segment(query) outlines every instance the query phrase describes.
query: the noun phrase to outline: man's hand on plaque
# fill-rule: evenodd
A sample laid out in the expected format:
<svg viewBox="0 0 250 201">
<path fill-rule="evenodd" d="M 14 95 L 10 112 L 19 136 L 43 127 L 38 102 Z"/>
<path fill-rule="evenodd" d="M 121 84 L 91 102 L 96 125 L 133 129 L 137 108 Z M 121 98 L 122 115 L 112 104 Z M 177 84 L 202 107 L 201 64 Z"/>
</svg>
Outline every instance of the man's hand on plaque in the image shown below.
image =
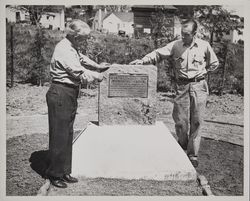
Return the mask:
<svg viewBox="0 0 250 201">
<path fill-rule="evenodd" d="M 91 71 L 86 69 L 82 75 L 81 76 L 81 81 L 83 82 L 85 80 L 88 82 L 94 82 L 92 81 L 96 80 L 100 82 L 103 80 L 103 76 L 102 73 L 100 73 L 95 71 Z"/>
<path fill-rule="evenodd" d="M 142 65 L 143 63 L 143 61 L 139 59 L 137 59 L 129 63 L 129 65 Z"/>
<path fill-rule="evenodd" d="M 100 63 L 99 65 L 98 72 L 101 72 L 99 73 L 104 72 L 110 68 L 111 64 L 103 62 L 104 63 Z"/>
</svg>

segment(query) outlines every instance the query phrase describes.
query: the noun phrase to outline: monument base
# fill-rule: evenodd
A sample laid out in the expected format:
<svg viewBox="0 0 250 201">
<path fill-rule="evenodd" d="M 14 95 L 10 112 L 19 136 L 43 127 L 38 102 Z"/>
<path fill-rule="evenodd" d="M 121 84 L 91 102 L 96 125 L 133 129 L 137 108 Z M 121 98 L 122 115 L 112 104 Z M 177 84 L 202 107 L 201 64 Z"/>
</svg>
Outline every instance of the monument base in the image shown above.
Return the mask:
<svg viewBox="0 0 250 201">
<path fill-rule="evenodd" d="M 83 176 L 91 178 L 103 177 L 104 178 L 137 179 L 158 180 L 196 180 L 196 171 L 183 150 L 178 144 L 166 126 L 161 122 L 156 122 L 156 125 L 145 125 L 141 126 L 137 125 L 125 126 L 97 126 L 93 124 L 89 124 L 83 133 L 75 142 L 73 146 L 72 171 L 72 175 L 77 176 Z"/>
</svg>

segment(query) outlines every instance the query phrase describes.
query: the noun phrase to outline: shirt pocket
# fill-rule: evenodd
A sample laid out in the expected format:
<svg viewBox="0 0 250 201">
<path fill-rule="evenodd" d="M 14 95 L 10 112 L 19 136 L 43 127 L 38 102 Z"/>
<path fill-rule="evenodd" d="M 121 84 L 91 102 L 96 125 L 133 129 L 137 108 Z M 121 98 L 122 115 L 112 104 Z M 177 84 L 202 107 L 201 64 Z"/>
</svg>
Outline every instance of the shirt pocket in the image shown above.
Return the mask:
<svg viewBox="0 0 250 201">
<path fill-rule="evenodd" d="M 198 67 L 203 65 L 205 61 L 204 56 L 205 55 L 194 54 L 193 57 L 192 63 L 195 67 L 199 68 Z"/>
</svg>

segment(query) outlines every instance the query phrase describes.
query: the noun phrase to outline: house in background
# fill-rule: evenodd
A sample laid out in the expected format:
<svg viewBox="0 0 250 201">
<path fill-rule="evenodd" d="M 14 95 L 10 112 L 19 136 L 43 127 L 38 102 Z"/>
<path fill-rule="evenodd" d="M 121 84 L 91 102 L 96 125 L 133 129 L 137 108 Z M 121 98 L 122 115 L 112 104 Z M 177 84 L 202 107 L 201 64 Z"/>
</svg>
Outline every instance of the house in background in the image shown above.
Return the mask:
<svg viewBox="0 0 250 201">
<path fill-rule="evenodd" d="M 92 25 L 92 29 L 96 31 L 102 31 L 103 27 L 103 20 L 108 14 L 106 10 L 106 8 L 103 12 L 100 8 L 96 13 L 93 20 Z"/>
<path fill-rule="evenodd" d="M 230 30 L 230 31 L 224 34 L 223 35 L 223 40 L 227 40 L 231 42 L 232 43 L 238 43 L 238 41 L 244 41 L 244 34 L 243 36 L 244 30 L 243 32 L 244 28 L 243 29 L 244 25 L 244 18 L 242 17 L 237 16 L 239 15 L 231 15 L 230 18 L 238 22 L 239 26 L 243 28 L 237 28 L 240 30 L 233 29 L 235 30 Z"/>
<path fill-rule="evenodd" d="M 8 22 L 12 22 L 16 23 L 21 22 L 25 22 L 29 21 L 30 17 L 29 19 L 29 13 L 27 9 L 23 7 L 19 6 L 15 6 L 7 5 L 5 9 L 6 13 L 6 21 Z"/>
<path fill-rule="evenodd" d="M 152 18 L 156 15 L 159 10 L 158 6 L 152 5 L 135 5 L 131 7 L 132 11 L 134 14 L 134 33 L 136 37 L 140 37 L 138 36 L 145 34 L 143 33 L 151 34 L 153 30 L 152 22 Z M 165 14 L 167 23 L 165 23 L 165 24 L 162 31 L 167 30 L 171 32 L 175 37 L 180 35 L 181 33 L 181 26 L 180 21 L 176 16 L 175 14 L 178 9 L 176 7 L 169 5 L 164 5 L 166 6 L 161 6 L 161 8 L 164 13 Z"/>
<path fill-rule="evenodd" d="M 241 40 L 242 41 L 244 41 L 243 32 L 243 30 L 238 31 L 236 30 L 231 30 L 230 32 L 226 33 L 223 35 L 223 39 L 226 40 L 230 41 L 232 43 L 236 43 Z"/>
<path fill-rule="evenodd" d="M 103 10 L 99 9 L 96 13 L 92 24 L 92 29 L 96 31 L 100 31 L 106 33 L 111 33 L 118 34 L 120 30 L 121 31 L 126 33 L 123 34 L 130 36 L 134 33 L 133 26 L 133 13 L 129 12 L 107 12 L 105 8 L 103 12 Z"/>
<path fill-rule="evenodd" d="M 63 30 L 65 29 L 65 17 L 64 6 L 53 6 L 53 9 L 47 10 L 46 12 L 46 10 L 42 13 L 40 21 L 39 21 L 42 26 L 46 28 L 52 29 Z"/>
<path fill-rule="evenodd" d="M 103 22 L 103 27 L 102 27 L 104 31 L 110 33 L 114 33 L 118 34 L 120 30 L 121 31 L 126 33 L 123 34 L 130 36 L 134 33 L 133 24 L 134 22 L 133 17 L 133 13 L 129 12 L 112 12 L 104 17 Z"/>
</svg>

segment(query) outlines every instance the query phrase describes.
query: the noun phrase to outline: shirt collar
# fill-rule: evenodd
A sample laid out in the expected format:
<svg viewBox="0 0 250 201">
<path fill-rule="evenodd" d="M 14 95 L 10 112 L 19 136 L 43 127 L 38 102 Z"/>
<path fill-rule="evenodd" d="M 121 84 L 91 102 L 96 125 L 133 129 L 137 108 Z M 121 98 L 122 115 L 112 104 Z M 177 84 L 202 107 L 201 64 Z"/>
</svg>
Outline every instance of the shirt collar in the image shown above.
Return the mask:
<svg viewBox="0 0 250 201">
<path fill-rule="evenodd" d="M 198 44 L 197 39 L 198 38 L 194 37 L 192 42 L 190 46 L 189 45 L 190 50 L 192 47 L 198 47 Z M 183 47 L 187 47 L 183 42 L 182 40 Z"/>
<path fill-rule="evenodd" d="M 75 48 L 73 44 L 66 36 L 65 38 L 65 43 L 77 51 L 78 51 L 76 47 Z"/>
<path fill-rule="evenodd" d="M 68 45 L 72 46 L 72 44 L 68 38 L 66 36 L 64 39 L 64 43 Z"/>
</svg>

